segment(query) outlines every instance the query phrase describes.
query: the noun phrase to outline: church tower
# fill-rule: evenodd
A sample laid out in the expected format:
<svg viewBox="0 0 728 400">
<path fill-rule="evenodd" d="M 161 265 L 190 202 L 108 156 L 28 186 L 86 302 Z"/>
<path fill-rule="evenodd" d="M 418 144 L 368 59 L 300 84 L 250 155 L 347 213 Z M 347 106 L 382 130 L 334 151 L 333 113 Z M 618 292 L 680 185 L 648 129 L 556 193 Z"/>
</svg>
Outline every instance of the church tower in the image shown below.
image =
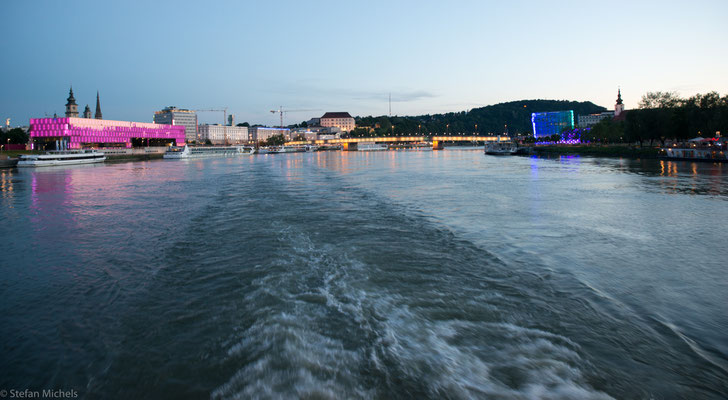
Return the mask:
<svg viewBox="0 0 728 400">
<path fill-rule="evenodd" d="M 96 104 L 95 119 L 103 119 L 101 110 L 99 97 L 99 93 L 97 90 L 97 99 Z"/>
<path fill-rule="evenodd" d="M 78 105 L 76 104 L 72 89 L 72 87 L 70 88 L 69 97 L 67 98 L 66 111 L 65 116 L 68 117 L 78 117 Z"/>
<path fill-rule="evenodd" d="M 614 112 L 615 117 L 619 116 L 624 110 L 624 107 L 623 102 L 621 96 L 621 90 L 622 89 L 618 88 L 618 97 L 616 101 L 615 108 L 615 114 Z"/>
<path fill-rule="evenodd" d="M 91 117 L 91 111 L 89 105 L 86 105 L 85 109 L 83 113 L 83 118 L 90 119 Z"/>
</svg>

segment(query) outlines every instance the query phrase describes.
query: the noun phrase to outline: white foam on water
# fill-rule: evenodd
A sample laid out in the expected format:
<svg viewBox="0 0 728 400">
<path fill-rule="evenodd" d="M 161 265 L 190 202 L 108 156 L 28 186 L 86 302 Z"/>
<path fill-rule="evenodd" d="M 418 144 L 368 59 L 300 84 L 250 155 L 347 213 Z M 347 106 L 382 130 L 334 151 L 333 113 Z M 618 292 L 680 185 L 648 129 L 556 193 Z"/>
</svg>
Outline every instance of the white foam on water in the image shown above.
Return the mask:
<svg viewBox="0 0 728 400">
<path fill-rule="evenodd" d="M 228 359 L 245 364 L 227 381 L 211 393 L 212 398 L 374 398 L 399 393 L 399 397 L 409 392 L 398 392 L 402 381 L 428 397 L 528 399 L 611 399 L 608 395 L 588 386 L 582 370 L 586 362 L 579 355 L 580 348 L 568 338 L 545 331 L 502 322 L 447 320 L 431 320 L 421 309 L 408 307 L 410 300 L 395 292 L 393 287 L 375 286 L 368 278 L 376 269 L 329 245 L 316 246 L 308 236 L 284 226 L 281 230 L 282 240 L 291 244 L 290 253 L 276 258 L 277 270 L 254 282 L 256 289 L 247 294 L 245 301 L 255 308 L 256 300 L 264 292 L 284 302 L 285 309 L 252 309 L 257 318 L 227 350 Z M 346 340 L 351 331 L 331 331 L 332 316 L 349 320 L 348 328 L 354 327 L 358 340 Z M 372 369 L 379 374 L 363 376 L 362 371 Z M 314 296 L 322 297 L 326 301 L 308 301 Z"/>
<path fill-rule="evenodd" d="M 401 373 L 426 385 L 432 397 L 439 397 L 443 393 L 454 398 L 505 398 L 528 399 L 536 398 L 583 399 L 610 399 L 608 395 L 590 388 L 586 383 L 578 366 L 583 363 L 576 350 L 575 345 L 566 338 L 536 329 L 530 329 L 508 324 L 497 324 L 455 320 L 445 321 L 431 321 L 424 319 L 405 307 L 391 308 L 384 337 L 389 339 L 382 341 L 382 355 L 396 362 Z M 494 372 L 499 369 L 513 371 L 518 378 L 516 384 L 506 382 Z M 489 339 L 472 336 L 485 330 Z"/>
<path fill-rule="evenodd" d="M 245 332 L 246 339 L 231 348 L 227 355 L 234 356 L 244 351 L 251 351 L 262 355 L 240 370 L 224 384 L 211 393 L 211 397 L 216 399 L 231 398 L 270 398 L 293 397 L 303 398 L 310 397 L 327 399 L 352 398 L 370 398 L 373 392 L 361 386 L 358 381 L 357 371 L 350 368 L 361 363 L 364 356 L 361 351 L 345 349 L 341 341 L 307 329 L 306 322 L 297 316 L 284 314 L 256 324 Z"/>
</svg>

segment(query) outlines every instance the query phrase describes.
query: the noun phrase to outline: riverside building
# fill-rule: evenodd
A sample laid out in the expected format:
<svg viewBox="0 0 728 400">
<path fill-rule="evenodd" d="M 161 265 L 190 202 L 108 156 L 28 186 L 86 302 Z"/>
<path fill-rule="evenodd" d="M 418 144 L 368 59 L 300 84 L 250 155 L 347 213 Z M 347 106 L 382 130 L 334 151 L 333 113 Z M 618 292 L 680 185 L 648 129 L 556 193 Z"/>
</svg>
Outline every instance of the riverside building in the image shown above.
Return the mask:
<svg viewBox="0 0 728 400">
<path fill-rule="evenodd" d="M 203 124 L 198 126 L 198 132 L 201 143 L 208 140 L 213 144 L 239 144 L 246 143 L 249 139 L 248 127 L 213 125 Z"/>
<path fill-rule="evenodd" d="M 320 125 L 323 127 L 336 127 L 340 128 L 344 132 L 349 132 L 355 128 L 355 121 L 353 117 L 347 112 L 326 112 L 320 119 Z"/>
<path fill-rule="evenodd" d="M 148 146 L 183 145 L 185 140 L 185 128 L 181 126 L 125 121 L 103 120 L 98 91 L 95 116 L 92 120 L 89 106 L 84 112 L 84 118 L 78 118 L 78 108 L 71 88 L 66 106 L 66 118 L 30 118 L 29 134 L 33 149 L 42 150 L 59 150 L 89 148 L 102 148 L 117 147 L 126 148 Z"/>
<path fill-rule="evenodd" d="M 546 112 L 536 113 L 532 113 L 532 119 L 534 138 L 546 137 L 554 135 L 560 135 L 565 130 L 570 130 L 574 129 L 574 114 L 572 109 L 567 111 Z"/>
<path fill-rule="evenodd" d="M 258 126 L 254 126 L 249 128 L 248 133 L 248 137 L 250 142 L 257 142 L 264 141 L 273 136 L 279 135 L 283 135 L 286 140 L 290 140 L 290 129 L 286 128 L 274 128 Z"/>
<path fill-rule="evenodd" d="M 197 130 L 198 123 L 195 111 L 186 109 L 181 109 L 173 106 L 169 106 L 160 111 L 156 111 L 153 119 L 155 124 L 180 125 L 185 127 L 185 135 L 186 141 L 199 141 Z"/>
<path fill-rule="evenodd" d="M 30 120 L 30 136 L 34 149 L 43 150 L 63 150 L 68 149 L 121 147 L 126 148 L 148 146 L 183 145 L 185 141 L 185 130 L 184 126 L 123 121 L 104 120 L 72 117 L 64 118 L 36 118 Z"/>
<path fill-rule="evenodd" d="M 290 140 L 294 140 L 297 138 L 303 137 L 306 140 L 315 140 L 332 139 L 336 139 L 340 138 L 341 133 L 341 129 L 336 127 L 328 127 L 312 126 L 314 127 L 300 128 L 296 128 L 291 130 L 290 135 Z"/>
<path fill-rule="evenodd" d="M 607 111 L 599 114 L 581 115 L 578 116 L 578 124 L 577 124 L 579 128 L 591 128 L 602 120 L 609 118 L 614 118 L 615 112 L 611 111 Z"/>
</svg>

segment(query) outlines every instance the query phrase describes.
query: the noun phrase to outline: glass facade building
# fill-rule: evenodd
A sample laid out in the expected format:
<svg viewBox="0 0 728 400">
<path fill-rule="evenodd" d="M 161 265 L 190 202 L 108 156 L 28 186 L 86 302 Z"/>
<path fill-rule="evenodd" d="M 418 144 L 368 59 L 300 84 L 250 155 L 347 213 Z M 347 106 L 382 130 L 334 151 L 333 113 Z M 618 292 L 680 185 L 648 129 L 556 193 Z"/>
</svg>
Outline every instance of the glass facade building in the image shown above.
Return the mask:
<svg viewBox="0 0 728 400">
<path fill-rule="evenodd" d="M 155 112 L 153 121 L 158 124 L 180 125 L 185 127 L 186 140 L 188 141 L 199 140 L 197 129 L 198 125 L 196 112 L 194 111 L 186 109 L 181 109 L 171 106 L 163 109 L 163 110 Z"/>
<path fill-rule="evenodd" d="M 553 135 L 560 135 L 565 130 L 570 130 L 574 129 L 574 114 L 572 110 L 567 111 L 547 112 L 536 113 L 532 113 L 532 119 L 534 138 L 547 137 Z"/>
<path fill-rule="evenodd" d="M 147 123 L 66 117 L 68 118 L 36 118 L 30 120 L 30 136 L 35 149 L 43 150 L 66 149 L 78 149 L 92 147 L 117 147 L 130 148 L 134 146 L 161 146 L 173 144 L 183 145 L 185 141 L 185 130 L 184 126 Z"/>
</svg>

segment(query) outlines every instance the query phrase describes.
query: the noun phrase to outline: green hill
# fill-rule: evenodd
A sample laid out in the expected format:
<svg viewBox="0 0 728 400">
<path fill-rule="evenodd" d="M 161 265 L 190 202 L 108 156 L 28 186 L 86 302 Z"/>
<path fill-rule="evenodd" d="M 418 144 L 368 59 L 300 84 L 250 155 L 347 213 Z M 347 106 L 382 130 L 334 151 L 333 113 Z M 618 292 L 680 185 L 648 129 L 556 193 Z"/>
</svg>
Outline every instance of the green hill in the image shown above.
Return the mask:
<svg viewBox="0 0 728 400">
<path fill-rule="evenodd" d="M 356 117 L 357 126 L 375 128 L 375 135 L 391 134 L 393 123 L 395 135 L 414 134 L 418 133 L 418 124 L 420 133 L 443 133 L 447 131 L 453 134 L 472 134 L 475 130 L 476 123 L 478 133 L 483 134 L 493 133 L 498 134 L 503 133 L 507 124 L 509 133 L 532 133 L 531 114 L 535 112 L 540 112 L 574 110 L 575 116 L 604 112 L 605 108 L 589 102 L 582 102 L 558 100 L 521 100 L 482 107 L 461 112 L 415 116 L 402 116 Z M 357 135 L 369 134 L 363 129 L 358 129 L 352 134 Z"/>
</svg>

